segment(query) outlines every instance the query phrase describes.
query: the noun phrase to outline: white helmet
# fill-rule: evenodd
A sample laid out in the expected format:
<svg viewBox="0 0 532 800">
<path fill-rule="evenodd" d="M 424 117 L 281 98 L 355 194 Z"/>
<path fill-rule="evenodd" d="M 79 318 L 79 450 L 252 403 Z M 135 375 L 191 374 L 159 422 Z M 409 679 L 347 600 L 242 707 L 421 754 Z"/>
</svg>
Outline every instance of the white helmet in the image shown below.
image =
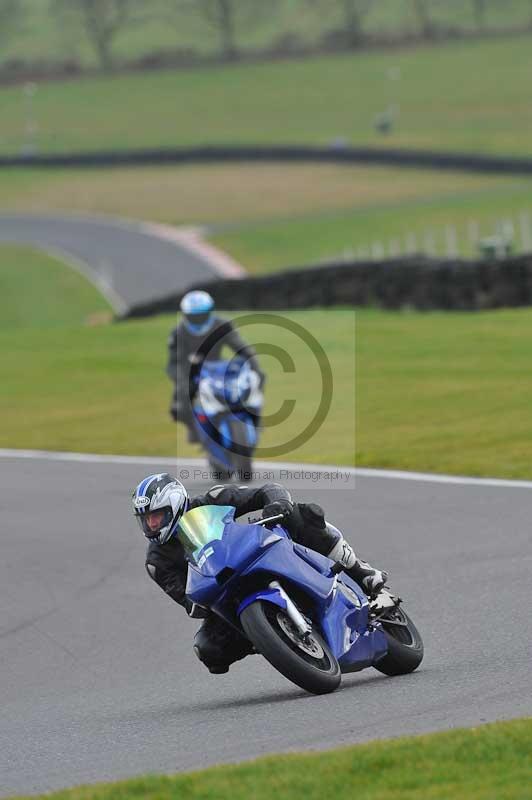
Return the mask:
<svg viewBox="0 0 532 800">
<path fill-rule="evenodd" d="M 176 533 L 181 517 L 187 510 L 189 503 L 189 496 L 182 483 L 167 473 L 148 476 L 139 484 L 133 493 L 132 498 L 134 514 L 145 537 L 150 541 L 155 541 L 161 544 L 168 542 Z"/>
<path fill-rule="evenodd" d="M 213 323 L 214 319 L 214 300 L 207 292 L 199 290 L 195 290 L 185 294 L 180 303 L 180 307 L 185 325 L 192 334 L 197 336 L 204 335 L 209 330 Z"/>
</svg>

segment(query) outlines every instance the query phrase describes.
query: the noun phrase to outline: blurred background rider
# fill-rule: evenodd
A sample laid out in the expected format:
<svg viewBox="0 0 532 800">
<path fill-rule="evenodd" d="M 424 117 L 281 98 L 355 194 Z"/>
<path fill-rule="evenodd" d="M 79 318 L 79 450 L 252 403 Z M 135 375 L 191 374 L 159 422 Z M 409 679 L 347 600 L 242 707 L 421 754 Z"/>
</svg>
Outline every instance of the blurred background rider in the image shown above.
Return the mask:
<svg viewBox="0 0 532 800">
<path fill-rule="evenodd" d="M 170 414 L 173 420 L 185 424 L 188 429 L 188 442 L 196 442 L 197 438 L 193 423 L 191 403 L 190 378 L 205 360 L 214 361 L 222 358 L 221 354 L 223 347 L 227 346 L 249 363 L 250 367 L 259 374 L 261 389 L 265 377 L 259 366 L 254 348 L 245 343 L 231 321 L 215 315 L 215 306 L 213 298 L 206 292 L 197 290 L 187 293 L 183 298 L 180 305 L 183 320 L 171 331 L 168 341 L 168 361 L 166 371 L 168 376 L 174 385 Z"/>
</svg>

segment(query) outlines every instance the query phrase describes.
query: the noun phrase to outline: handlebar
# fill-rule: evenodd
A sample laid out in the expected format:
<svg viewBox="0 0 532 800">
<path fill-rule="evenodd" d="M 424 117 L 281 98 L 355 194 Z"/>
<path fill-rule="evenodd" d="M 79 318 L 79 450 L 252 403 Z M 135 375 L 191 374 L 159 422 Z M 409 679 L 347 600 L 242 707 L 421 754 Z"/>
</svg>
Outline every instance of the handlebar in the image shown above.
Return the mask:
<svg viewBox="0 0 532 800">
<path fill-rule="evenodd" d="M 258 521 L 258 524 L 263 525 L 275 521 L 279 521 L 284 519 L 286 515 L 284 514 L 279 514 L 268 518 L 262 519 Z"/>
</svg>

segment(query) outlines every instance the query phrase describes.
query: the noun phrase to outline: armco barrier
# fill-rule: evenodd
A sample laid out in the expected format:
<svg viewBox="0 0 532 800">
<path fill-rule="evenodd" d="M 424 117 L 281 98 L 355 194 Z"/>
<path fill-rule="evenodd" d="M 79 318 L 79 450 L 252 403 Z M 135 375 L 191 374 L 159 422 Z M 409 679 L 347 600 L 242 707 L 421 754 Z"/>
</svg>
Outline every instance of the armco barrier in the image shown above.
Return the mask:
<svg viewBox="0 0 532 800">
<path fill-rule="evenodd" d="M 0 156 L 0 167 L 87 168 L 202 163 L 246 162 L 250 161 L 265 162 L 354 163 L 464 171 L 482 173 L 519 174 L 532 174 L 532 158 L 482 155 L 467 153 L 436 152 L 423 150 L 407 150 L 384 148 L 337 146 L 255 146 L 213 146 L 141 149 L 133 150 Z"/>
<path fill-rule="evenodd" d="M 212 281 L 192 286 L 209 291 L 220 308 L 232 310 L 247 309 L 291 309 L 321 306 L 370 306 L 388 309 L 414 308 L 420 310 L 475 310 L 532 305 L 532 254 L 496 261 L 437 260 L 420 257 L 405 258 L 387 261 L 358 263 L 337 263 L 300 269 L 293 269 L 262 276 Z M 142 317 L 177 311 L 182 293 L 130 308 L 123 318 Z"/>
</svg>

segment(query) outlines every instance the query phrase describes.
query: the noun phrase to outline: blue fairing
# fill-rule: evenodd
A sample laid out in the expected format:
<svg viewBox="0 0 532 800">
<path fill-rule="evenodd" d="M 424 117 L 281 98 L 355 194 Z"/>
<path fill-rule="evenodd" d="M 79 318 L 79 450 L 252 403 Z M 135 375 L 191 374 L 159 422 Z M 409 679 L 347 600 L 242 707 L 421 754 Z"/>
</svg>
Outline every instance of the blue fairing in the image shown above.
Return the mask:
<svg viewBox="0 0 532 800">
<path fill-rule="evenodd" d="M 232 438 L 231 423 L 238 421 L 244 426 L 244 440 L 239 443 L 251 453 L 258 443 L 257 429 L 246 402 L 250 395 L 240 388 L 239 382 L 244 375 L 244 362 L 238 359 L 230 361 L 207 361 L 202 365 L 200 374 L 195 377 L 195 384 L 197 389 L 201 380 L 207 381 L 214 401 L 212 408 L 208 405 L 204 407 L 197 396 L 193 406 L 195 427 L 201 444 L 217 464 L 230 470 L 238 466 L 238 459 L 233 452 L 234 443 Z M 260 407 L 252 409 L 254 414 L 260 414 Z"/>
<path fill-rule="evenodd" d="M 286 610 L 287 606 L 286 600 L 282 596 L 278 589 L 273 588 L 271 589 L 265 589 L 254 593 L 245 598 L 240 604 L 237 609 L 237 616 L 239 617 L 246 607 L 259 600 L 263 600 L 278 606 L 284 610 Z"/>
<path fill-rule="evenodd" d="M 330 570 L 333 562 L 317 553 L 292 542 L 284 529 L 278 526 L 271 530 L 259 525 L 245 525 L 231 521 L 225 507 L 218 512 L 224 518 L 218 523 L 218 529 L 207 544 L 195 553 L 189 568 L 186 592 L 191 601 L 210 608 L 234 627 L 240 630 L 239 615 L 251 603 L 260 600 L 284 607 L 284 601 L 278 590 L 269 588 L 268 584 L 273 580 L 278 580 L 288 594 L 297 598 L 306 597 L 304 613 L 310 614 L 322 633 L 344 672 L 355 671 L 373 663 L 387 653 L 386 639 L 379 625 L 368 626 L 368 599 L 359 586 L 346 575 L 330 576 Z M 201 513 L 199 508 L 188 514 Z"/>
</svg>

